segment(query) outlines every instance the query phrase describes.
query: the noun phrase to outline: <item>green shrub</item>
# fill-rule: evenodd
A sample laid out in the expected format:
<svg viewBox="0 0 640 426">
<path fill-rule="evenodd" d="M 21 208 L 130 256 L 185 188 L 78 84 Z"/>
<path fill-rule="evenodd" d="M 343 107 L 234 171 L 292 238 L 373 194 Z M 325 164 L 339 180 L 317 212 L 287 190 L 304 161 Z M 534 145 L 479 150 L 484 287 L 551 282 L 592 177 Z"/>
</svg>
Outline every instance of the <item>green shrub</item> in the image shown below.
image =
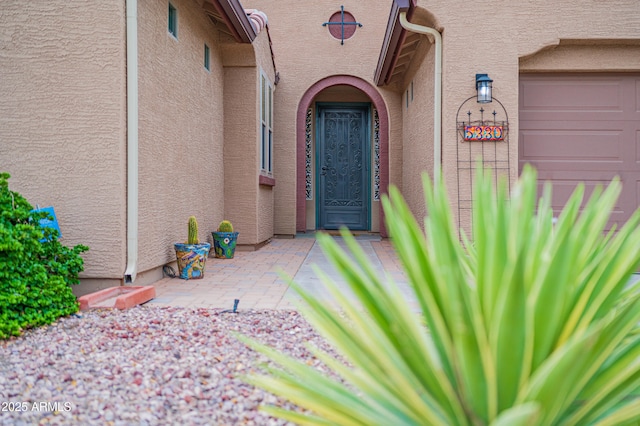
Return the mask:
<svg viewBox="0 0 640 426">
<path fill-rule="evenodd" d="M 270 413 L 300 424 L 379 425 L 625 425 L 640 418 L 640 399 L 635 395 L 640 382 L 640 284 L 628 281 L 640 261 L 640 215 L 637 211 L 619 231 L 603 232 L 622 185 L 616 178 L 606 190 L 596 189 L 586 204 L 581 207 L 584 189 L 581 185 L 567 203 L 556 224 L 552 225 L 551 186 L 546 186 L 538 203 L 536 172 L 527 166 L 509 198 L 504 181 L 495 192 L 492 178 L 479 171 L 474 186 L 472 235 L 461 238 L 450 213 L 449 201 L 443 186 L 433 187 L 425 176 L 425 190 L 428 214 L 423 233 L 396 188 L 390 188 L 390 197 L 383 200 L 389 232 L 421 310 L 414 313 L 396 286 L 387 282 L 372 266 L 358 244 L 343 230 L 343 235 L 355 259 L 355 263 L 327 236 L 318 237 L 325 251 L 357 297 L 355 301 L 348 299 L 320 270 L 316 270 L 338 303 L 337 312 L 298 287 L 305 303 L 300 312 L 339 350 L 346 364 L 315 348 L 311 351 L 345 381 L 345 385 L 267 347 L 251 343 L 282 367 L 269 369 L 270 375 L 253 375 L 248 380 L 311 411 L 307 414 L 266 406 Z"/>
<path fill-rule="evenodd" d="M 8 185 L 9 173 L 0 173 L 0 339 L 5 339 L 11 336 L 18 336 L 22 330 L 52 323 L 59 317 L 77 312 L 78 304 L 70 286 L 79 283 L 78 275 L 83 269 L 83 260 L 79 254 L 89 249 L 81 244 L 69 249 L 57 240 L 58 232 L 51 228 L 41 228 L 38 221 L 48 214 L 30 212 L 33 208 L 21 194 L 9 190 Z"/>
</svg>

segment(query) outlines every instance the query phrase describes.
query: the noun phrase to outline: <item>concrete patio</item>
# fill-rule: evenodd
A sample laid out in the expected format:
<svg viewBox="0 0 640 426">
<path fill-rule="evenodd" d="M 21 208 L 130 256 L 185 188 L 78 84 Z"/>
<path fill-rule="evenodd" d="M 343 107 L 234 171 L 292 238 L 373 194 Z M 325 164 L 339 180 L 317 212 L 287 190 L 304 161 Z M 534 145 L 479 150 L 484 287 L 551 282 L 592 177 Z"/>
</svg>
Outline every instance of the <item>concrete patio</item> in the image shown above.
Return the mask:
<svg viewBox="0 0 640 426">
<path fill-rule="evenodd" d="M 285 280 L 280 275 L 281 271 L 290 276 L 294 277 L 294 281 L 320 299 L 331 300 L 330 296 L 313 270 L 313 265 L 317 265 L 347 292 L 346 284 L 325 257 L 313 234 L 300 234 L 294 239 L 274 239 L 267 245 L 256 251 L 236 251 L 234 259 L 219 259 L 211 257 L 207 260 L 205 278 L 186 281 L 178 278 L 165 278 L 153 284 L 156 290 L 156 298 L 148 302 L 147 305 L 232 309 L 234 304 L 234 299 L 240 299 L 238 310 L 255 309 L 295 309 L 294 300 L 298 297 Z M 414 307 L 413 299 L 408 285 L 390 241 L 381 239 L 378 235 L 363 235 L 355 237 L 371 261 L 371 265 L 383 275 L 386 273 L 391 279 L 399 284 L 402 292 Z M 340 246 L 347 247 L 341 237 L 334 237 Z"/>
</svg>

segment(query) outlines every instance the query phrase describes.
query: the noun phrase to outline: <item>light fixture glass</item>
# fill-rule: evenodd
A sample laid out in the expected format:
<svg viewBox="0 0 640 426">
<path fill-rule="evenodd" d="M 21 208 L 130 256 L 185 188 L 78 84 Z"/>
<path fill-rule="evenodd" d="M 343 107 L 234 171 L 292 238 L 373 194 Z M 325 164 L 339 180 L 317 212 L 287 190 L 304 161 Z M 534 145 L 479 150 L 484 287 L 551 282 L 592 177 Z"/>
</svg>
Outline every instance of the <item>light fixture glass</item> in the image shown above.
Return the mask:
<svg viewBox="0 0 640 426">
<path fill-rule="evenodd" d="M 477 103 L 488 103 L 492 102 L 492 84 L 493 80 L 488 77 L 488 74 L 476 74 Z"/>
</svg>

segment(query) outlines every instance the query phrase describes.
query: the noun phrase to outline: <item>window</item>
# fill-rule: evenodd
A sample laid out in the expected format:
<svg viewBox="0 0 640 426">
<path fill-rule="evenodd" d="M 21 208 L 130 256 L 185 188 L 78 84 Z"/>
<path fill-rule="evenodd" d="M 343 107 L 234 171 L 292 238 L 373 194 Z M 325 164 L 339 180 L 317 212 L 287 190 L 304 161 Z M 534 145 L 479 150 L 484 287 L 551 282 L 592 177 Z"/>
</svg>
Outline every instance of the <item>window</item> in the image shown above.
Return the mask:
<svg viewBox="0 0 640 426">
<path fill-rule="evenodd" d="M 206 70 L 210 71 L 210 50 L 209 48 L 205 43 L 204 48 L 204 66 Z"/>
<path fill-rule="evenodd" d="M 261 120 L 261 144 L 260 148 L 261 156 L 260 163 L 261 171 L 271 174 L 273 170 L 273 89 L 272 84 L 263 73 L 261 73 L 260 82 L 260 98 L 261 106 L 260 110 Z"/>
<path fill-rule="evenodd" d="M 170 34 L 176 38 L 177 38 L 177 9 L 170 3 L 169 2 L 168 9 L 168 30 Z"/>
<path fill-rule="evenodd" d="M 409 87 L 407 88 L 405 96 L 406 107 L 407 109 L 409 108 L 409 104 L 413 102 L 414 98 L 414 84 L 413 80 L 412 80 Z"/>
</svg>

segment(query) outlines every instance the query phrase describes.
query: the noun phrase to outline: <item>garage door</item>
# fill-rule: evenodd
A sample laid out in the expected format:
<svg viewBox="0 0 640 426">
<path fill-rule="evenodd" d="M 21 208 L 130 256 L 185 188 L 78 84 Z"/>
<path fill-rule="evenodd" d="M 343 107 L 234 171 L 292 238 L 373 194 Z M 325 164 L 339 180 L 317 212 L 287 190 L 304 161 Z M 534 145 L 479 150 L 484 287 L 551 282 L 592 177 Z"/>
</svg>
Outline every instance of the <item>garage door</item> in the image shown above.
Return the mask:
<svg viewBox="0 0 640 426">
<path fill-rule="evenodd" d="M 530 163 L 538 169 L 539 181 L 553 181 L 554 187 L 552 204 L 556 213 L 560 211 L 577 184 L 584 181 L 588 196 L 597 184 L 607 184 L 616 175 L 620 175 L 623 185 L 622 193 L 610 222 L 623 223 L 640 204 L 640 74 L 612 74 L 524 74 L 520 75 L 519 100 L 519 166 L 521 171 L 524 163 Z"/>
</svg>

